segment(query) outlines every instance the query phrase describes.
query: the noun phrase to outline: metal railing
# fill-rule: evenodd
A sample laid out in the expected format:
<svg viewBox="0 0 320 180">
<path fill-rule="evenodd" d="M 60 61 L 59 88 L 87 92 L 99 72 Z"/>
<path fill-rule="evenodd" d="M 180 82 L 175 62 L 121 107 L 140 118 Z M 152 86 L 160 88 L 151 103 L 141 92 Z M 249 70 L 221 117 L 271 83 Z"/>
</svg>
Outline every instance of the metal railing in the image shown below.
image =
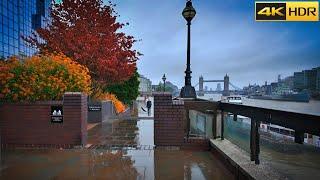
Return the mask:
<svg viewBox="0 0 320 180">
<path fill-rule="evenodd" d="M 190 111 L 197 111 L 206 114 L 210 114 L 214 117 L 212 121 L 212 137 L 216 138 L 220 137 L 224 141 L 225 126 L 224 128 L 225 114 L 228 113 L 232 113 L 235 121 L 236 121 L 238 115 L 244 116 L 250 118 L 251 122 L 250 131 L 250 157 L 251 161 L 255 161 L 256 165 L 260 163 L 259 155 L 260 153 L 260 132 L 259 130 L 261 122 L 270 123 L 284 127 L 289 128 L 294 130 L 294 141 L 297 143 L 302 144 L 304 140 L 304 133 L 320 136 L 320 116 L 316 115 L 293 112 L 286 111 L 282 110 L 270 109 L 266 108 L 243 105 L 239 104 L 235 104 L 220 102 L 215 102 L 197 99 L 198 100 L 186 100 L 184 101 L 187 117 L 187 124 L 186 133 L 188 136 L 192 135 L 191 126 Z"/>
</svg>

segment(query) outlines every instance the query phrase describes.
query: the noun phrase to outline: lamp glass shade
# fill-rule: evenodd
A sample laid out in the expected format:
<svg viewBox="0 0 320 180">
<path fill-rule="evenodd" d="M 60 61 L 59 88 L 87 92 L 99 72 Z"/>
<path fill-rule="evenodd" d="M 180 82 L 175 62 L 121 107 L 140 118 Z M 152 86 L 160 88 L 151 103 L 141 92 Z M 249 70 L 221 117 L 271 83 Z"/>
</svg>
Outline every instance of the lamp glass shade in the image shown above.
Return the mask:
<svg viewBox="0 0 320 180">
<path fill-rule="evenodd" d="M 182 13 L 183 17 L 188 21 L 190 21 L 195 17 L 196 13 L 196 12 L 192 5 L 191 1 L 188 1 L 185 8 L 184 9 Z"/>
<path fill-rule="evenodd" d="M 167 80 L 166 79 L 165 73 L 162 78 L 163 81 Z"/>
</svg>

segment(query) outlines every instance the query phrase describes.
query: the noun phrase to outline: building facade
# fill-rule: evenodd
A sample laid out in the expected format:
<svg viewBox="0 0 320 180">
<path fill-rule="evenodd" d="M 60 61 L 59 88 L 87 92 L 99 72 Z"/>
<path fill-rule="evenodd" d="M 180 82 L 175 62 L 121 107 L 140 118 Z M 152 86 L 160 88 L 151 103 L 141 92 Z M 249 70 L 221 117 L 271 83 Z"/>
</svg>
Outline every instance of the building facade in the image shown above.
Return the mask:
<svg viewBox="0 0 320 180">
<path fill-rule="evenodd" d="M 320 67 L 317 67 L 316 69 L 317 73 L 316 82 L 316 89 L 319 93 L 320 91 Z"/>
<path fill-rule="evenodd" d="M 304 71 L 305 75 L 305 81 L 306 89 L 310 90 L 311 91 L 315 91 L 316 89 L 316 82 L 317 72 L 315 68 L 314 69 L 308 70 L 306 70 Z"/>
<path fill-rule="evenodd" d="M 45 26 L 45 19 L 49 17 L 49 11 L 51 0 L 1 0 L 0 3 L 0 58 L 6 58 L 15 55 L 20 55 L 29 56 L 33 55 L 36 51 L 36 49 L 28 46 L 22 38 L 22 36 L 27 37 L 31 35 L 37 28 Z"/>
<path fill-rule="evenodd" d="M 216 89 L 216 91 L 221 92 L 222 90 L 221 83 L 218 83 Z"/>
<path fill-rule="evenodd" d="M 310 70 L 304 70 L 301 72 L 294 72 L 293 82 L 294 86 L 294 90 L 299 91 L 301 91 L 305 89 L 310 91 L 311 92 L 319 91 L 319 78 L 320 74 L 319 72 L 320 67 L 316 67 L 318 68 L 308 69 Z"/>
<path fill-rule="evenodd" d="M 139 80 L 140 84 L 139 85 L 139 92 L 151 92 L 152 90 L 152 84 L 151 80 L 142 75 L 140 75 Z"/>
<path fill-rule="evenodd" d="M 305 90 L 305 81 L 304 72 L 294 72 L 294 78 L 293 80 L 294 90 L 299 91 L 303 90 L 304 88 Z"/>
</svg>

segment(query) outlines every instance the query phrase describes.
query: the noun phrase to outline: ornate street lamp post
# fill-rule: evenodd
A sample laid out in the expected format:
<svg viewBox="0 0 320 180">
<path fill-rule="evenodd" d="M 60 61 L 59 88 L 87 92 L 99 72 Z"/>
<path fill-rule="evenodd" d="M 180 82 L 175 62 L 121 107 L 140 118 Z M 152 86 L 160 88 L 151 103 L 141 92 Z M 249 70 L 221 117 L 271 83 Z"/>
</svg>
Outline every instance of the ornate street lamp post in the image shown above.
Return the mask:
<svg viewBox="0 0 320 180">
<path fill-rule="evenodd" d="M 162 78 L 164 85 L 163 92 L 165 92 L 165 85 L 166 77 L 164 73 Z"/>
<path fill-rule="evenodd" d="M 189 0 L 186 2 L 186 6 L 184 9 L 182 13 L 183 17 L 186 19 L 188 28 L 188 32 L 187 49 L 187 67 L 185 73 L 185 86 L 181 88 L 180 97 L 185 98 L 196 98 L 196 94 L 195 89 L 191 84 L 191 74 L 192 72 L 190 68 L 190 31 L 191 21 L 194 17 L 196 14 L 196 12 L 192 5 L 192 4 L 191 0 Z"/>
</svg>

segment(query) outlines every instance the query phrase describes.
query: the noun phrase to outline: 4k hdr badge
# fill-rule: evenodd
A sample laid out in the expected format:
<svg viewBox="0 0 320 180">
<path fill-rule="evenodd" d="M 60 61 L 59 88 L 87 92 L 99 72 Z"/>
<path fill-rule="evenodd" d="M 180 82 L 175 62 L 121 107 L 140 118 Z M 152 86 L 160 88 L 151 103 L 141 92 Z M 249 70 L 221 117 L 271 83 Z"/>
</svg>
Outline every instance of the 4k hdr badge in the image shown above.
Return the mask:
<svg viewBox="0 0 320 180">
<path fill-rule="evenodd" d="M 303 1 L 295 2 L 289 1 L 291 2 L 255 2 L 255 17 L 256 21 L 319 21 L 319 2 L 317 1 Z"/>
</svg>

